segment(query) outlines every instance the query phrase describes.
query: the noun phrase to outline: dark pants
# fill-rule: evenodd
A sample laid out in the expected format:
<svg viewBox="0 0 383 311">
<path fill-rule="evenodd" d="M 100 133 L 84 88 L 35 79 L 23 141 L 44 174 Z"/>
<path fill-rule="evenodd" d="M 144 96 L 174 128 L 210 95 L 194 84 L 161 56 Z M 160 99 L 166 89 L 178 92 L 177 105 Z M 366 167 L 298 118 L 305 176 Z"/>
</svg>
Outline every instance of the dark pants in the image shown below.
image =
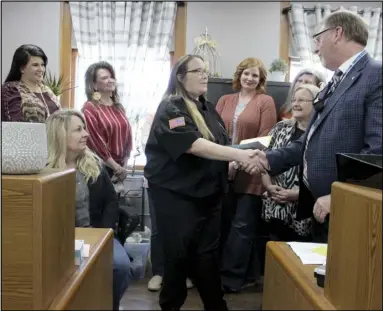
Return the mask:
<svg viewBox="0 0 383 311">
<path fill-rule="evenodd" d="M 236 210 L 236 195 L 234 191 L 234 186 L 233 182 L 229 181 L 229 187 L 228 192 L 224 195 L 222 207 L 221 222 L 221 229 L 220 250 L 220 254 L 222 257 L 223 251 L 230 233 L 233 218 L 235 214 Z"/>
<path fill-rule="evenodd" d="M 113 310 L 118 310 L 119 308 L 120 301 L 129 285 L 132 278 L 132 266 L 130 258 L 126 251 L 120 242 L 114 237 L 113 262 Z M 106 169 L 110 178 L 114 175 L 113 170 L 107 166 Z"/>
<path fill-rule="evenodd" d="M 312 221 L 312 238 L 313 242 L 318 243 L 328 243 L 329 220 L 329 215 L 325 220 L 323 224 L 318 222 L 313 216 Z"/>
<path fill-rule="evenodd" d="M 232 223 L 230 232 L 225 246 L 223 252 L 222 258 L 221 275 L 222 285 L 233 290 L 239 290 L 248 282 L 253 282 L 259 279 L 261 272 L 261 266 L 259 250 L 259 228 L 261 220 L 262 204 L 262 197 L 246 194 L 237 195 L 236 210 Z"/>
<path fill-rule="evenodd" d="M 300 208 L 305 212 L 300 215 L 298 214 L 297 218 L 300 219 L 310 217 L 312 217 L 312 228 L 311 233 L 313 242 L 318 243 L 327 243 L 328 239 L 329 221 L 329 215 L 325 220 L 324 224 L 319 223 L 313 216 L 313 210 L 316 200 L 312 194 L 310 189 L 308 189 L 304 183 L 300 183 L 300 187 L 299 204 L 298 209 L 298 213 Z"/>
<path fill-rule="evenodd" d="M 129 257 L 123 246 L 121 244 L 116 238 L 113 241 L 113 310 L 118 310 L 119 308 L 120 301 L 129 285 L 133 276 L 132 265 Z"/>
<path fill-rule="evenodd" d="M 114 173 L 113 169 L 107 166 L 105 166 L 105 168 L 109 176 L 109 178 L 112 178 L 114 174 Z"/>
<path fill-rule="evenodd" d="M 216 195 L 200 199 L 184 196 L 162 188 L 156 187 L 150 184 L 148 189 L 154 203 L 157 226 L 158 231 L 160 235 L 164 253 L 164 278 L 159 300 L 162 310 L 180 310 L 187 297 L 186 278 L 190 274 L 203 302 L 205 310 L 227 310 L 226 303 L 223 298 L 223 293 L 220 280 L 218 251 L 220 235 L 221 195 Z"/>
<path fill-rule="evenodd" d="M 150 245 L 151 249 L 150 250 L 151 254 L 150 255 L 152 268 L 152 272 L 153 276 L 156 275 L 163 276 L 164 272 L 164 259 L 162 246 L 157 229 L 156 218 L 154 207 L 154 203 L 150 193 L 148 190 L 149 205 L 151 224 L 151 240 Z"/>
<path fill-rule="evenodd" d="M 288 242 L 292 241 L 301 242 L 311 242 L 312 238 L 311 235 L 306 236 L 302 236 L 297 233 L 290 227 L 285 224 L 283 220 L 277 219 L 272 219 L 268 222 L 267 223 L 267 227 L 269 235 L 269 241 L 275 241 Z"/>
</svg>

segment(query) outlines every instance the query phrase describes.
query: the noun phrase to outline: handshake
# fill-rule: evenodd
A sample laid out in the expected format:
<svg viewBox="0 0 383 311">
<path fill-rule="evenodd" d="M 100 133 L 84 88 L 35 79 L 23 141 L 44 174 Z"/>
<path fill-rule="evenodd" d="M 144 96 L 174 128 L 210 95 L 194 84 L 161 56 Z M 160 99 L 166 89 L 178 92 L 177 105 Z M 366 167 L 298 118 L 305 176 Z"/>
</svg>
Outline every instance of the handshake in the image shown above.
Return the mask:
<svg viewBox="0 0 383 311">
<path fill-rule="evenodd" d="M 259 150 L 254 150 L 248 149 L 250 150 L 241 150 L 240 160 L 233 163 L 234 169 L 239 169 L 244 171 L 250 174 L 258 174 L 263 175 L 268 173 L 266 172 L 270 169 L 269 166 L 268 161 L 266 157 L 266 152 Z"/>
</svg>

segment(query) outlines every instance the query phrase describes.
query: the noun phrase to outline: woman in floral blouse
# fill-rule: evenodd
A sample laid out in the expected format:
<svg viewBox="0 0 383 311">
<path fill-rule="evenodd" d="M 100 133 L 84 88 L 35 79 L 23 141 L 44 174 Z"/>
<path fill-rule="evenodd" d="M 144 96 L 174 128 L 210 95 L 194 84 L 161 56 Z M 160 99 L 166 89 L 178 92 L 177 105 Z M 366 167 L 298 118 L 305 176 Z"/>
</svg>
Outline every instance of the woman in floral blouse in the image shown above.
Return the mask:
<svg viewBox="0 0 383 311">
<path fill-rule="evenodd" d="M 50 88 L 43 84 L 43 80 L 45 75 L 48 59 L 43 50 L 37 46 L 28 44 L 21 46 L 15 51 L 12 62 L 10 71 L 2 87 L 1 103 L 2 113 L 2 121 L 11 122 L 36 122 L 43 123 L 50 114 L 60 109 L 60 104 Z"/>
</svg>

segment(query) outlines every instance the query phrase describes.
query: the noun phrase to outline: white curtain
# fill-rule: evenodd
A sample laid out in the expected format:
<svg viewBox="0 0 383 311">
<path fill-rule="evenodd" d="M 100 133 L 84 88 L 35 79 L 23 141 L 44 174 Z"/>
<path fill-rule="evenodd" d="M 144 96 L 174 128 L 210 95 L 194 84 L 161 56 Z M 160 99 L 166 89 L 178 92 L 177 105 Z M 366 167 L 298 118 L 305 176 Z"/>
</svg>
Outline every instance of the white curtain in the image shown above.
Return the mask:
<svg viewBox="0 0 383 311">
<path fill-rule="evenodd" d="M 127 116 L 133 128 L 135 140 L 134 144 L 136 148 L 141 146 L 141 129 L 142 125 L 156 109 L 166 88 L 170 70 L 170 64 L 169 49 L 172 45 L 174 24 L 176 15 L 176 2 L 69 2 L 71 11 L 74 34 L 78 50 L 78 56 L 75 97 L 75 108 L 80 110 L 86 99 L 84 81 L 85 72 L 90 64 L 100 61 L 107 61 L 114 67 L 116 74 L 118 93 L 127 112 Z"/>
<path fill-rule="evenodd" d="M 324 5 L 319 3 L 315 5 L 314 12 L 305 10 L 302 4 L 292 4 L 291 9 L 288 13 L 288 17 L 292 42 L 291 54 L 299 59 L 303 67 L 316 67 L 320 62 L 319 57 L 313 53 L 315 47 L 312 37 L 316 32 L 318 24 L 331 13 L 332 9 L 328 4 Z M 373 58 L 380 60 L 382 59 L 382 25 L 381 8 L 376 8 L 372 9 L 368 8 L 363 10 L 361 15 L 367 23 L 369 28 L 369 37 L 366 49 Z M 340 7 L 340 9 L 346 9 L 358 13 L 358 9 L 355 5 L 349 8 Z"/>
<path fill-rule="evenodd" d="M 366 8 L 358 15 L 362 16 L 367 23 L 368 24 L 369 36 L 367 44 L 366 49 L 372 57 L 378 60 L 382 60 L 382 21 L 381 8 Z M 348 9 L 356 13 L 357 13 L 359 9 L 355 6 L 353 6 Z"/>
</svg>

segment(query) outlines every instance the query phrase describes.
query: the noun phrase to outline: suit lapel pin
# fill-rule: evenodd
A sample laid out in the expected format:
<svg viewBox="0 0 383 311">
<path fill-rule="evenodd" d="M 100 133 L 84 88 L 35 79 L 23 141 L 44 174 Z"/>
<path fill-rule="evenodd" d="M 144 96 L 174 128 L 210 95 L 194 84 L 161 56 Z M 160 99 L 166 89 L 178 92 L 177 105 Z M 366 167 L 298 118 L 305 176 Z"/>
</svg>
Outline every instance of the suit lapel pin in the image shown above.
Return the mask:
<svg viewBox="0 0 383 311">
<path fill-rule="evenodd" d="M 353 81 L 355 77 L 353 75 L 352 79 Z"/>
</svg>

